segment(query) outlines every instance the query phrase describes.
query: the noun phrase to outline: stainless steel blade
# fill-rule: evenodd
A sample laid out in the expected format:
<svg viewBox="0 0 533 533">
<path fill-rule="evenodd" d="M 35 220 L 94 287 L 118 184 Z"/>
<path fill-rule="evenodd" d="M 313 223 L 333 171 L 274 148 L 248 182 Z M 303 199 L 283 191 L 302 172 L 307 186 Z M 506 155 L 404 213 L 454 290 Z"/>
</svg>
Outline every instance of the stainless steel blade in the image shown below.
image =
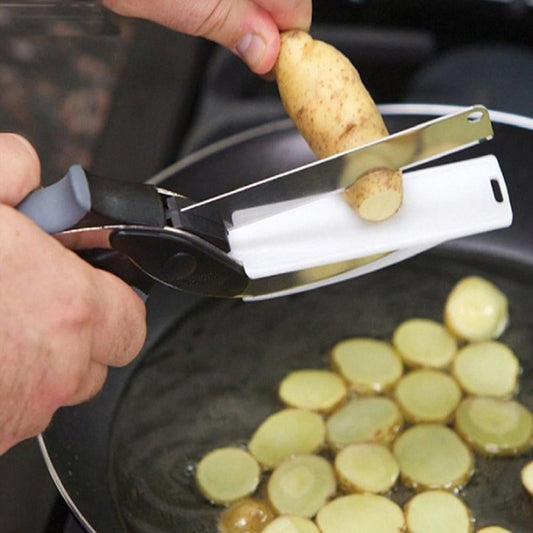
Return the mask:
<svg viewBox="0 0 533 533">
<path fill-rule="evenodd" d="M 346 152 L 265 179 L 186 207 L 181 210 L 184 214 L 217 220 L 222 219 L 228 229 L 257 221 L 290 208 L 317 195 L 335 191 L 349 186 L 368 171 L 380 167 L 396 169 L 407 169 L 479 143 L 492 138 L 493 132 L 488 110 L 482 106 L 473 106 L 454 114 L 435 119 Z"/>
</svg>

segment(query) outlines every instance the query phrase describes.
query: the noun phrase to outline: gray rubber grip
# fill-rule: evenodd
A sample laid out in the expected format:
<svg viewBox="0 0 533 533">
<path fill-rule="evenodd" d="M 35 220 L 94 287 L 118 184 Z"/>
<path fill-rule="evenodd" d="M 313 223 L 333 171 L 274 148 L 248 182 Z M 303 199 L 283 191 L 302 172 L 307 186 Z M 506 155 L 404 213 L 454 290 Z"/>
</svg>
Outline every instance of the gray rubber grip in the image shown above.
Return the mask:
<svg viewBox="0 0 533 533">
<path fill-rule="evenodd" d="M 91 210 L 91 199 L 88 181 L 85 172 L 81 166 L 73 165 L 62 179 L 51 185 L 33 192 L 29 195 L 17 206 L 17 210 L 29 217 L 48 233 L 57 233 L 72 228 Z"/>
</svg>

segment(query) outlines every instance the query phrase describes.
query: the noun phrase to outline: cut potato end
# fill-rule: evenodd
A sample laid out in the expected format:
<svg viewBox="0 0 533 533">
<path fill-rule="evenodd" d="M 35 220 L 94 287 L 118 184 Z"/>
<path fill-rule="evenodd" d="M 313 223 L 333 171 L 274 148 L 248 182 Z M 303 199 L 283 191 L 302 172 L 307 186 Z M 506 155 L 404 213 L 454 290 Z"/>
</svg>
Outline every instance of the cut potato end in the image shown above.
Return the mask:
<svg viewBox="0 0 533 533">
<path fill-rule="evenodd" d="M 389 343 L 376 339 L 360 337 L 347 339 L 336 344 L 333 348 L 331 354 L 331 366 L 340 373 L 348 382 L 353 390 L 361 394 L 381 392 L 391 388 L 401 376 L 403 371 L 403 364 L 393 348 Z"/>
<path fill-rule="evenodd" d="M 528 493 L 533 497 L 533 461 L 531 461 L 523 467 L 521 471 L 521 477 L 522 483 Z"/>
<path fill-rule="evenodd" d="M 236 447 L 226 447 L 217 449 L 205 455 L 197 465 L 196 470 L 196 482 L 199 489 L 206 498 L 213 503 L 220 504 L 227 504 L 251 494 L 256 490 L 260 479 L 261 471 L 258 463 L 248 452 Z"/>
<path fill-rule="evenodd" d="M 364 397 L 353 399 L 329 417 L 326 423 L 328 442 L 334 450 L 339 450 L 350 444 L 362 442 L 375 442 L 387 444 L 393 441 L 403 425 L 403 418 L 397 405 L 390 399 L 382 397 Z"/>
<path fill-rule="evenodd" d="M 324 158 L 387 136 L 388 131 L 377 107 L 363 84 L 357 71 L 346 56 L 327 43 L 313 39 L 309 34 L 301 31 L 288 31 L 281 34 L 280 52 L 274 70 L 282 103 L 294 123 L 317 157 Z M 355 182 L 346 192 L 349 202 L 362 217 L 375 221 L 382 220 L 394 214 L 402 204 L 402 185 L 401 172 L 377 168 L 369 162 L 360 161 L 357 168 L 349 169 L 353 176 L 350 182 Z"/>
<path fill-rule="evenodd" d="M 406 504 L 405 513 L 408 533 L 471 533 L 473 530 L 473 520 L 471 511 L 458 497 L 449 492 L 445 491 L 436 490 L 421 493 L 416 495 Z"/>
<path fill-rule="evenodd" d="M 453 375 L 465 391 L 473 395 L 503 397 L 507 397 L 513 394 L 517 389 L 520 370 L 519 362 L 512 350 L 502 343 L 495 341 L 488 341 L 467 345 L 459 351 L 453 363 L 452 368 Z"/>
<path fill-rule="evenodd" d="M 279 514 L 288 514 L 311 519 L 318 511 L 336 492 L 336 480 L 332 466 L 325 458 L 315 455 L 299 455 L 287 459 L 274 470 L 267 484 L 267 498 L 273 509 Z"/>
<path fill-rule="evenodd" d="M 296 516 L 282 516 L 277 518 L 266 527 L 261 533 L 320 533 L 318 528 L 311 520 Z"/>
<path fill-rule="evenodd" d="M 276 466 L 289 456 L 299 454 L 313 453 L 317 451 L 324 445 L 326 430 L 324 421 L 319 414 L 300 409 L 285 409 L 268 417 L 254 433 L 249 443 L 249 449 L 253 456 L 266 468 L 272 468 Z"/>
<path fill-rule="evenodd" d="M 356 210 L 363 219 L 373 222 L 379 222 L 387 219 L 394 215 L 399 209 L 402 203 L 402 176 L 401 171 L 382 168 L 371 171 L 362 176 L 354 183 L 345 190 L 344 195 L 349 204 Z"/>
<path fill-rule="evenodd" d="M 218 525 L 218 533 L 259 533 L 263 531 L 266 525 L 274 519 L 273 513 L 265 503 L 257 499 L 246 498 L 235 502 L 222 513 Z"/>
<path fill-rule="evenodd" d="M 383 496 L 370 494 L 359 494 L 340 497 L 328 503 L 318 512 L 316 521 L 322 533 L 352 533 L 361 532 L 384 533 L 396 533 L 404 531 L 405 525 L 404 515 L 401 508 L 395 503 Z"/>
<path fill-rule="evenodd" d="M 533 415 L 527 408 L 517 401 L 483 397 L 471 397 L 463 400 L 456 411 L 455 428 L 460 435 L 477 451 L 486 455 L 503 456 L 517 455 L 529 449 L 533 442 Z"/>
<path fill-rule="evenodd" d="M 446 325 L 454 335 L 461 339 L 476 342 L 499 338 L 509 322 L 508 303 L 506 296 L 492 283 L 475 275 L 461 279 L 454 287 L 450 293 L 445 304 L 444 319 Z"/>
<path fill-rule="evenodd" d="M 413 367 L 445 368 L 450 365 L 457 352 L 457 341 L 446 329 L 443 325 L 430 319 L 420 318 L 413 318 L 403 322 L 394 330 L 392 343 L 406 364 Z"/>
<path fill-rule="evenodd" d="M 289 406 L 323 412 L 329 412 L 341 404 L 347 396 L 347 387 L 345 382 L 338 374 L 325 370 L 310 370 L 301 370 L 290 373 L 281 383 L 279 389 L 279 395 L 281 400 Z"/>
<path fill-rule="evenodd" d="M 375 443 L 362 443 L 349 445 L 338 453 L 334 462 L 335 470 L 341 486 L 346 492 L 358 492 L 385 493 L 393 487 L 399 477 L 399 466 L 394 456 L 386 446 Z"/>
<path fill-rule="evenodd" d="M 403 376 L 396 386 L 395 391 L 395 399 L 400 407 L 406 420 L 411 423 L 431 422 L 436 423 L 446 423 L 450 421 L 461 399 L 461 391 L 455 380 L 447 374 L 438 370 L 422 369 L 413 371 Z"/>
<path fill-rule="evenodd" d="M 407 485 L 417 490 L 436 489 L 442 489 L 451 490 L 460 488 L 467 483 L 474 471 L 474 457 L 471 451 L 454 431 L 444 425 L 430 424 L 421 424 L 412 427 L 399 436 L 393 447 L 394 454 L 399 464 L 402 481 Z"/>
</svg>

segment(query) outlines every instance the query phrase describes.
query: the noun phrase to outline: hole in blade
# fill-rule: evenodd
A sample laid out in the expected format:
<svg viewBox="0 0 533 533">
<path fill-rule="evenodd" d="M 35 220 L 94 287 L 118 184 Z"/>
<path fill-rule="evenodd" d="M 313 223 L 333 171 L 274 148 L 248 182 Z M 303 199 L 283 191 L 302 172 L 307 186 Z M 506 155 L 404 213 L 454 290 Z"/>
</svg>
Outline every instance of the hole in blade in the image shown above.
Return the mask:
<svg viewBox="0 0 533 533">
<path fill-rule="evenodd" d="M 496 201 L 496 202 L 501 203 L 503 202 L 503 195 L 501 190 L 500 185 L 497 179 L 491 179 L 491 181 L 490 181 L 494 197 Z"/>
<path fill-rule="evenodd" d="M 483 112 L 481 111 L 475 111 L 468 115 L 467 120 L 470 123 L 476 123 L 481 121 L 483 117 Z"/>
</svg>

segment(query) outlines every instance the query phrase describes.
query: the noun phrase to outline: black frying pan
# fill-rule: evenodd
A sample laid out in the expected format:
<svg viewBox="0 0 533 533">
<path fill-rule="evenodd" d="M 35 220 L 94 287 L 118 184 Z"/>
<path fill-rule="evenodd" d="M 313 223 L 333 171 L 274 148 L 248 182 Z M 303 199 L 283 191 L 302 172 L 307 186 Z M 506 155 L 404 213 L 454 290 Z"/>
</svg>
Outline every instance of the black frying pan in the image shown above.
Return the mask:
<svg viewBox="0 0 533 533">
<path fill-rule="evenodd" d="M 129 367 L 111 372 L 105 390 L 89 404 L 60 410 L 40 440 L 44 456 L 61 493 L 89 532 L 143 531 L 214 532 L 218 510 L 205 503 L 195 490 L 191 467 L 205 452 L 215 447 L 244 442 L 265 416 L 279 407 L 275 386 L 290 369 L 325 366 L 330 345 L 350 335 L 368 335 L 387 339 L 400 320 L 414 315 L 440 319 L 444 298 L 456 280 L 471 273 L 490 278 L 510 296 L 511 325 L 503 340 L 515 350 L 524 368 L 520 400 L 533 409 L 533 212 L 533 182 L 529 179 L 533 169 L 533 120 L 507 115 L 495 115 L 495 140 L 457 157 L 496 153 L 506 177 L 516 218 L 512 228 L 451 243 L 404 263 L 359 279 L 300 295 L 259 303 L 246 303 L 198 298 L 159 287 L 148 300 L 149 335 L 143 354 Z M 266 176 L 310 161 L 311 153 L 289 122 L 268 125 L 203 150 L 154 178 L 157 183 L 198 199 L 257 178 L 258 167 Z M 533 504 L 519 484 L 519 468 L 533 453 L 517 459 L 478 459 L 476 475 L 463 494 L 478 520 L 478 528 L 494 522 L 517 533 L 530 533 L 533 522 Z M 383 109 L 390 131 L 399 130 L 447 111 L 439 107 L 396 106 Z M 196 178 L 191 190 L 184 190 L 181 176 Z M 410 495 L 401 489 L 392 496 L 401 504 Z"/>
</svg>

